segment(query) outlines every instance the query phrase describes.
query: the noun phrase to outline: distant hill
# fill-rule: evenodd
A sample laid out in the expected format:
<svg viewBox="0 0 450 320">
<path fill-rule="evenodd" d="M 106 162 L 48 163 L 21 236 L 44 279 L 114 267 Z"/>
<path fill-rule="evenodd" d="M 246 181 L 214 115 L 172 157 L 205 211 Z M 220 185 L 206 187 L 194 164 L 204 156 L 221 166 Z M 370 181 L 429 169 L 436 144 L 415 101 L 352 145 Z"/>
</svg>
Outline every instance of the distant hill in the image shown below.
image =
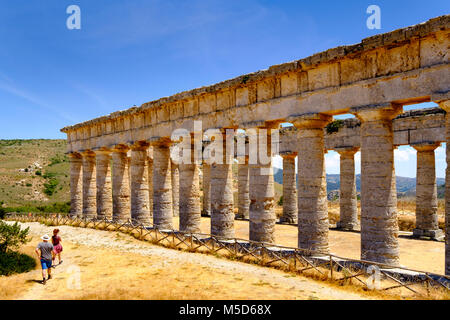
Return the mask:
<svg viewBox="0 0 450 320">
<path fill-rule="evenodd" d="M 0 140 L 0 204 L 10 207 L 27 206 L 38 206 L 49 205 L 55 203 L 64 203 L 70 201 L 69 190 L 69 163 L 66 154 L 66 140 Z"/>
<path fill-rule="evenodd" d="M 402 197 L 406 196 L 411 197 L 415 197 L 416 178 L 403 177 L 397 176 L 396 179 L 397 192 L 398 196 Z M 329 193 L 340 189 L 340 174 L 326 174 L 327 186 L 327 192 Z M 445 178 L 437 178 L 438 192 L 438 197 L 443 199 L 444 195 L 445 187 L 441 186 L 445 184 Z M 274 179 L 277 183 L 282 185 L 283 181 L 283 170 L 279 168 L 274 168 Z M 356 177 L 356 184 L 357 192 L 360 192 L 361 188 L 361 177 L 359 173 Z"/>
</svg>

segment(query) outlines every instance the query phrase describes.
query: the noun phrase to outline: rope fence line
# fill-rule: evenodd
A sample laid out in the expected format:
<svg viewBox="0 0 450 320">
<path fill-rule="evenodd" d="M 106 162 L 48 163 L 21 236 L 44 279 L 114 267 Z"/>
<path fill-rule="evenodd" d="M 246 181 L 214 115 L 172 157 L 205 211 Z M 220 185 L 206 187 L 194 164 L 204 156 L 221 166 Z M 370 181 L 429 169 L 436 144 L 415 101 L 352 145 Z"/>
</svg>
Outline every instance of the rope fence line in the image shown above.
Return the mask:
<svg viewBox="0 0 450 320">
<path fill-rule="evenodd" d="M 37 222 L 47 225 L 63 225 L 126 233 L 131 235 L 137 239 L 174 249 L 222 256 L 234 260 L 238 260 L 306 275 L 312 275 L 323 280 L 332 280 L 344 285 L 348 283 L 353 284 L 352 279 L 357 281 L 356 285 L 361 285 L 364 289 L 386 291 L 403 287 L 418 296 L 429 297 L 432 289 L 443 290 L 446 294 L 450 293 L 450 277 L 443 275 L 367 261 L 346 258 L 330 254 L 317 254 L 308 250 L 268 243 L 251 241 L 247 239 L 218 237 L 210 234 L 196 233 L 189 233 L 173 230 L 161 230 L 152 226 L 146 226 L 132 219 L 118 222 L 105 219 L 91 219 L 77 217 L 63 216 L 56 214 L 28 214 L 9 213 L 4 220 L 24 222 Z"/>
</svg>

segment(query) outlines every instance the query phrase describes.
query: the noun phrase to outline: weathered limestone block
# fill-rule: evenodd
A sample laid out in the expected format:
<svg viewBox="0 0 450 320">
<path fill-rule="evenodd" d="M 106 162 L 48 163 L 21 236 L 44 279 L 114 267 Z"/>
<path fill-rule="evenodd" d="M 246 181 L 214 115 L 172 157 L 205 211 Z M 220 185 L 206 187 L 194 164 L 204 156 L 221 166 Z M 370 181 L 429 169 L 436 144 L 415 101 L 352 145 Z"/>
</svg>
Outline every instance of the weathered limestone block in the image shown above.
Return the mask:
<svg viewBox="0 0 450 320">
<path fill-rule="evenodd" d="M 112 192 L 111 167 L 111 151 L 106 149 L 95 151 L 96 157 L 96 172 L 97 194 L 97 218 L 111 220 L 113 215 Z"/>
<path fill-rule="evenodd" d="M 283 214 L 281 218 L 280 217 L 280 222 L 296 224 L 298 220 L 297 189 L 296 176 L 295 163 L 296 153 L 285 153 L 281 155 L 283 159 Z"/>
<path fill-rule="evenodd" d="M 87 151 L 82 153 L 83 169 L 83 217 L 88 219 L 92 219 L 96 218 L 97 214 L 96 195 L 96 163 L 95 154 L 91 151 Z"/>
<path fill-rule="evenodd" d="M 180 183 L 179 165 L 172 161 L 171 164 L 171 172 L 172 186 L 173 206 L 173 216 L 175 217 L 179 217 L 179 203 L 180 195 L 179 197 Z"/>
<path fill-rule="evenodd" d="M 113 150 L 112 157 L 113 162 L 112 175 L 112 182 L 113 188 L 112 192 L 113 200 L 113 221 L 120 223 L 125 222 L 131 218 L 130 198 L 129 170 L 127 152 L 128 148 L 124 146 L 119 146 Z"/>
<path fill-rule="evenodd" d="M 153 225 L 160 229 L 173 229 L 173 221 L 172 188 L 170 168 L 170 151 L 169 147 L 170 141 L 161 140 L 153 145 L 153 221 Z"/>
<path fill-rule="evenodd" d="M 82 167 L 82 156 L 78 153 L 69 153 L 70 165 L 70 190 L 71 202 L 70 217 L 82 217 L 83 209 L 83 190 Z"/>
<path fill-rule="evenodd" d="M 228 154 L 227 156 L 226 147 L 227 140 L 225 133 L 223 136 L 223 154 L 222 163 L 211 163 L 211 234 L 217 236 L 231 238 L 235 236 L 234 223 L 235 216 L 234 211 L 233 186 L 233 174 L 232 172 L 233 154 Z"/>
<path fill-rule="evenodd" d="M 337 228 L 345 230 L 358 230 L 360 227 L 358 217 L 356 187 L 355 162 L 354 158 L 355 154 L 358 150 L 358 148 L 348 147 L 350 148 L 336 148 L 336 150 L 340 155 L 340 220 L 337 224 Z"/>
<path fill-rule="evenodd" d="M 446 170 L 445 197 L 445 274 L 450 276 L 450 148 L 447 146 L 450 146 L 450 99 L 447 98 L 449 94 L 447 91 L 447 96 L 445 100 L 437 101 L 439 104 L 439 106 L 447 112 L 446 117 L 446 158 L 447 166 Z"/>
<path fill-rule="evenodd" d="M 249 219 L 250 200 L 249 191 L 249 174 L 248 155 L 242 162 L 238 164 L 238 212 L 235 218 L 244 219 Z"/>
<path fill-rule="evenodd" d="M 147 182 L 148 180 L 149 201 L 149 212 L 151 220 L 152 220 L 153 216 L 153 159 L 154 158 L 147 157 L 147 167 L 148 177 Z M 152 157 L 153 157 L 153 153 L 152 152 Z"/>
<path fill-rule="evenodd" d="M 180 183 L 179 188 L 179 213 L 180 223 L 179 230 L 183 232 L 196 233 L 200 233 L 201 213 L 200 195 L 199 174 L 199 165 L 195 163 L 185 164 L 181 162 L 179 166 Z"/>
<path fill-rule="evenodd" d="M 274 198 L 275 194 L 274 189 L 274 181 L 271 157 L 266 164 L 261 161 L 261 150 L 258 150 L 259 156 L 256 163 L 249 163 L 249 188 L 250 202 L 249 221 L 250 219 L 249 228 L 250 240 L 271 243 L 275 243 L 274 228 L 275 230 L 276 217 L 274 207 Z M 270 140 L 270 134 L 271 130 L 267 128 L 267 155 L 271 155 Z M 256 129 L 257 140 L 262 139 L 259 133 L 260 129 Z"/>
<path fill-rule="evenodd" d="M 332 117 L 321 114 L 311 114 L 295 118 L 291 122 L 299 129 L 297 138 L 298 166 L 298 248 L 309 250 L 311 254 L 318 253 L 329 253 L 328 236 L 329 226 L 328 217 L 324 153 L 324 126 L 331 121 Z"/>
<path fill-rule="evenodd" d="M 205 162 L 203 164 L 203 185 L 202 183 L 203 189 L 203 204 L 202 215 L 207 216 L 211 216 L 211 165 Z"/>
<path fill-rule="evenodd" d="M 141 223 L 146 226 L 150 225 L 151 221 L 149 205 L 149 195 L 148 168 L 147 155 L 148 143 L 136 143 L 131 148 L 130 174 L 131 180 L 130 184 L 131 188 L 130 193 L 131 217 L 135 223 Z"/>
<path fill-rule="evenodd" d="M 437 191 L 435 165 L 435 155 L 434 151 L 439 145 L 439 143 L 423 143 L 425 144 L 413 145 L 413 146 L 417 151 L 417 164 L 416 187 L 416 226 L 412 234 L 418 237 L 423 236 L 427 236 L 436 239 L 443 239 L 443 232 L 439 228 L 437 210 Z"/>
<path fill-rule="evenodd" d="M 397 201 L 394 164 L 394 153 L 392 119 L 402 111 L 402 107 L 397 105 L 361 108 L 354 110 L 355 115 L 361 120 L 361 245 L 361 259 L 392 265 L 399 265 L 398 229 L 397 212 Z"/>
</svg>

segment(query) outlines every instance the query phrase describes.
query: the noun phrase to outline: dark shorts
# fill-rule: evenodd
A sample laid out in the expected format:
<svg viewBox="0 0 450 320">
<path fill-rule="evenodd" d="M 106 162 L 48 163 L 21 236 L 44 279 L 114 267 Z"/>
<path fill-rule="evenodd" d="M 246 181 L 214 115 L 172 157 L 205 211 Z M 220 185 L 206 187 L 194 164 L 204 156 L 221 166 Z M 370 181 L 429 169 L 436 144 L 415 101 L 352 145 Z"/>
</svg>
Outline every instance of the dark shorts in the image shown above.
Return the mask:
<svg viewBox="0 0 450 320">
<path fill-rule="evenodd" d="M 52 267 L 52 261 L 50 260 L 41 259 L 40 262 L 41 260 L 41 266 L 43 270 L 44 270 L 48 269 Z"/>
</svg>

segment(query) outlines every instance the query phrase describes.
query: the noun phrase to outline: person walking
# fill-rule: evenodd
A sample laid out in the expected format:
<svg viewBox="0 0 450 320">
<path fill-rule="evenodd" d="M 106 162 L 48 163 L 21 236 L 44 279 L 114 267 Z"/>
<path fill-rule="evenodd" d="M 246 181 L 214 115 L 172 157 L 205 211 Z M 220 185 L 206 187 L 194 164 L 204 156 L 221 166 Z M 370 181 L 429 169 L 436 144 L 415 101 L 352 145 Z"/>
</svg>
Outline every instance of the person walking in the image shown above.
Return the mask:
<svg viewBox="0 0 450 320">
<path fill-rule="evenodd" d="M 54 248 L 52 244 L 53 243 L 49 243 L 50 238 L 47 234 L 41 237 L 42 241 L 38 245 L 35 251 L 41 263 L 43 281 L 42 282 L 45 286 L 47 280 L 51 279 L 51 272 L 52 262 L 54 255 Z M 46 279 L 45 274 L 47 271 L 48 279 Z"/>
<path fill-rule="evenodd" d="M 60 265 L 63 261 L 61 258 L 61 253 L 63 250 L 63 248 L 61 242 L 62 241 L 60 236 L 59 235 L 60 230 L 59 229 L 55 229 L 53 230 L 52 243 L 54 247 L 54 252 L 53 261 L 55 261 L 57 255 L 58 257 L 58 262 Z"/>
</svg>

